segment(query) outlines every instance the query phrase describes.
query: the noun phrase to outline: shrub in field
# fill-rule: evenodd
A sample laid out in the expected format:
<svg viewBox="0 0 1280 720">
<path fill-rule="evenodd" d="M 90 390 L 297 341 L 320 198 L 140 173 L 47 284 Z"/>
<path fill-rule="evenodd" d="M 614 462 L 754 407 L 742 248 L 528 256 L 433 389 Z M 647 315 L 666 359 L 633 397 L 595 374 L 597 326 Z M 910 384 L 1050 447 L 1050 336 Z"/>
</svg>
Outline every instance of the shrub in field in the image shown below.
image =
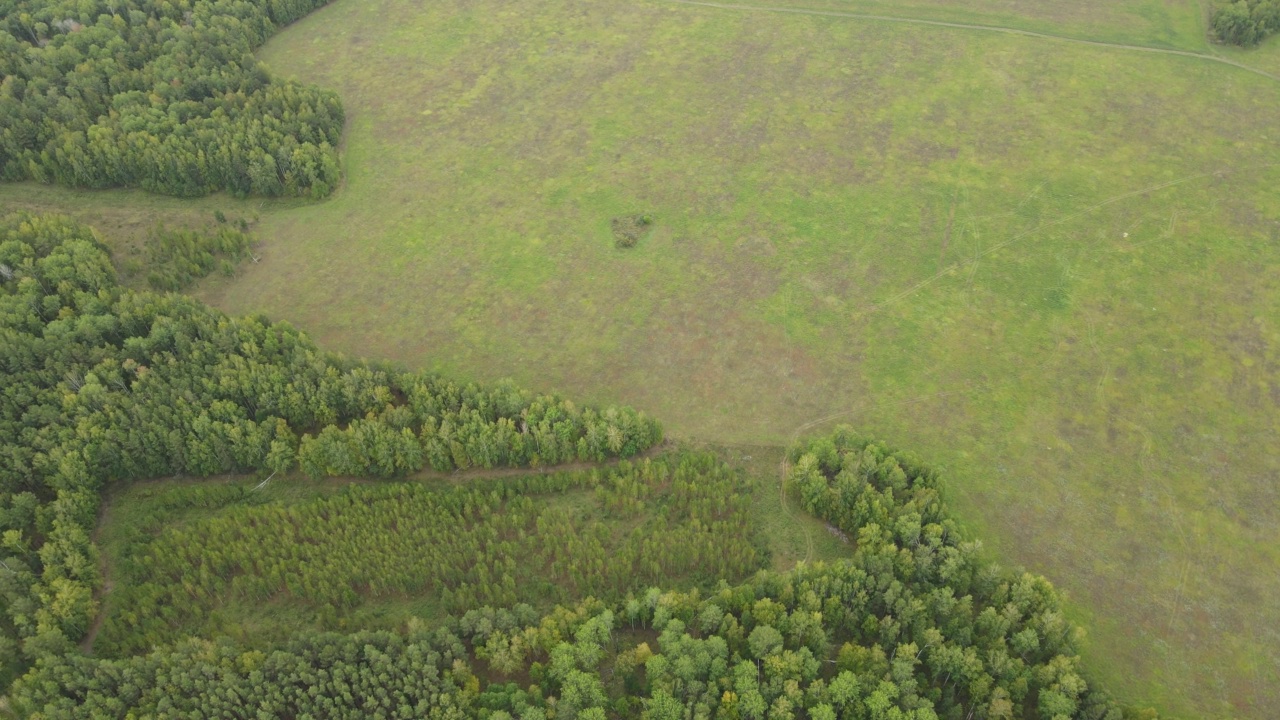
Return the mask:
<svg viewBox="0 0 1280 720">
<path fill-rule="evenodd" d="M 651 217 L 646 214 L 635 214 L 615 218 L 610 222 L 615 241 L 615 245 L 619 248 L 629 248 L 634 247 L 649 229 L 653 222 Z"/>
</svg>

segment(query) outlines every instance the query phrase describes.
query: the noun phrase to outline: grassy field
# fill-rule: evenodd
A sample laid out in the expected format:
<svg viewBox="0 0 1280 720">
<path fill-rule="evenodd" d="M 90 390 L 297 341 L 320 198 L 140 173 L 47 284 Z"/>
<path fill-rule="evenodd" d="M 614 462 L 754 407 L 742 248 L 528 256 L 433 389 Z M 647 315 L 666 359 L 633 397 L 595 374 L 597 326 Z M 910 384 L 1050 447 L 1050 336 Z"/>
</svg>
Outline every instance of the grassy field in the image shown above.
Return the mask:
<svg viewBox="0 0 1280 720">
<path fill-rule="evenodd" d="M 81 194 L 17 185 L 0 188 L 0 204 L 68 207 L 120 223 L 215 209 L 260 217 L 261 262 L 205 284 L 199 294 L 230 312 L 262 311 L 305 327 L 326 347 L 485 380 L 509 376 L 528 387 L 563 390 L 585 401 L 629 402 L 657 416 L 676 437 L 776 446 L 840 420 L 945 466 L 958 510 L 1001 556 L 1051 577 L 1092 633 L 1087 658 L 1115 692 L 1184 717 L 1266 718 L 1280 702 L 1280 545 L 1280 459 L 1273 440 L 1280 429 L 1280 129 L 1280 82 L 1211 61 L 958 28 L 648 2 L 417 2 L 336 2 L 284 32 L 261 53 L 275 72 L 338 89 L 348 109 L 347 185 L 324 204 L 165 200 L 128 192 Z M 1280 43 L 1245 53 L 1206 45 L 1201 6 L 1187 2 L 965 3 L 827 2 L 809 8 L 999 25 L 1072 37 L 1207 52 L 1280 73 Z M 655 228 L 634 250 L 613 247 L 612 218 L 648 212 Z"/>
</svg>

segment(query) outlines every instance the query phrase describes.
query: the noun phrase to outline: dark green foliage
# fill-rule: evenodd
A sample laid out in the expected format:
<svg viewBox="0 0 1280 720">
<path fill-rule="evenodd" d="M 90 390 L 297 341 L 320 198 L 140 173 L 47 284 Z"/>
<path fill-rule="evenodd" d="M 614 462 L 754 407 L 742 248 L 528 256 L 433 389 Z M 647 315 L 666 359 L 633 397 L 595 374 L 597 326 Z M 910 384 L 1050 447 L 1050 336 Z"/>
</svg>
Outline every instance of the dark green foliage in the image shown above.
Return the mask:
<svg viewBox="0 0 1280 720">
<path fill-rule="evenodd" d="M 221 717 L 230 718 L 457 718 L 467 716 L 476 696 L 476 681 L 467 666 L 465 645 L 447 631 L 409 633 L 408 637 L 382 632 L 349 635 L 323 634 L 305 635 L 270 653 L 239 650 L 225 643 L 192 641 L 135 661 L 108 665 L 79 656 L 52 657 L 42 662 L 38 672 L 60 686 L 62 694 L 50 697 L 47 688 L 26 687 L 16 699 L 18 711 L 32 718 L 124 718 L 127 710 L 136 708 L 140 715 L 159 718 Z"/>
<path fill-rule="evenodd" d="M 652 218 L 646 214 L 635 214 L 615 218 L 610 222 L 615 240 L 615 245 L 619 248 L 630 248 L 635 246 L 648 230 L 652 223 Z"/>
<path fill-rule="evenodd" d="M 253 504 L 253 494 L 245 492 L 237 499 L 250 502 L 213 516 L 158 529 L 153 537 L 138 538 L 122 564 L 116 590 L 119 612 L 110 616 L 94 647 L 97 654 L 118 655 L 142 651 L 188 634 L 236 633 L 236 628 L 216 626 L 217 609 L 228 604 L 296 603 L 318 618 L 338 618 L 370 599 L 408 597 L 434 599 L 450 611 L 462 612 L 481 604 L 566 603 L 585 596 L 616 599 L 645 585 L 668 581 L 706 584 L 721 578 L 740 579 L 761 568 L 765 558 L 752 532 L 747 489 L 739 476 L 709 454 L 685 454 L 619 465 L 610 469 L 532 476 L 444 489 L 418 484 L 355 485 L 332 497 L 287 507 Z M 555 503 L 556 494 L 589 491 L 595 496 L 587 509 Z M 629 531 L 619 536 L 605 515 L 628 522 Z M 232 497 L 221 493 L 202 502 Z"/>
<path fill-rule="evenodd" d="M 300 441 L 310 446 L 332 437 L 333 452 L 301 454 L 308 466 L 366 475 L 391 475 L 421 466 L 420 461 L 396 464 L 395 455 L 407 451 L 390 440 L 423 430 L 416 456 L 438 467 L 555 462 L 634 454 L 661 440 L 658 424 L 629 409 L 584 410 L 556 397 L 536 396 L 507 385 L 485 388 L 458 385 L 426 374 L 389 372 L 320 352 L 310 340 L 286 324 L 272 324 L 262 317 L 230 318 L 186 297 L 129 291 L 119 286 L 109 257 L 88 229 L 60 218 L 18 214 L 0 218 L 0 554 L 6 568 L 0 574 L 0 634 L 21 639 L 26 657 L 60 652 L 86 631 L 97 609 L 92 590 L 99 585 L 97 551 L 88 536 L 97 515 L 100 490 L 112 482 L 170 475 L 206 475 L 259 470 L 286 471 L 296 466 Z M 362 442 L 357 462 L 345 454 L 340 468 L 326 462 L 352 443 L 337 442 L 350 436 Z"/>
<path fill-rule="evenodd" d="M 112 661 L 54 658 L 43 662 L 14 688 L 16 708 L 37 718 L 122 717 L 129 711 L 176 717 L 199 710 L 239 716 L 260 701 L 274 713 L 298 711 L 279 698 L 296 698 L 296 684 L 314 686 L 330 717 L 410 717 L 420 680 L 397 670 L 415 658 L 454 658 L 450 666 L 427 663 L 429 680 L 446 679 L 440 702 L 461 717 L 495 718 L 714 717 L 749 719 L 796 717 L 873 720 L 1121 720 L 1155 713 L 1128 714 L 1082 677 L 1076 649 L 1080 631 L 1064 618 L 1055 590 L 1042 577 L 1005 571 L 982 558 L 977 545 L 960 538 L 937 497 L 937 475 L 911 458 L 842 430 L 792 452 L 792 481 L 817 511 L 840 525 L 860 542 L 849 560 L 833 565 L 802 566 L 785 575 L 763 572 L 744 585 L 723 584 L 710 594 L 652 589 L 612 606 L 590 599 L 573 608 L 560 607 L 539 619 L 529 606 L 475 609 L 428 634 L 412 622 L 404 639 L 386 635 L 307 635 L 269 655 L 219 646 L 184 644 L 145 656 Z M 404 698 L 404 707 L 361 709 L 356 691 L 346 695 L 327 685 L 334 676 L 363 678 L 375 672 L 387 697 Z M 260 671 L 269 663 L 298 675 Z M 186 686 L 178 678 L 200 678 Z"/>
<path fill-rule="evenodd" d="M 890 452 L 884 446 L 861 439 L 843 426 L 831 436 L 812 442 L 802 450 L 791 451 L 792 470 L 788 481 L 799 495 L 805 509 L 847 532 L 849 528 L 857 529 L 859 542 L 865 542 L 864 535 L 877 534 L 879 539 L 914 549 L 922 544 L 953 543 L 959 532 L 948 516 L 939 494 L 937 474 L 909 455 Z"/>
<path fill-rule="evenodd" d="M 0 179 L 51 182 L 79 187 L 135 186 L 163 194 L 198 196 L 223 189 L 238 194 L 327 196 L 341 178 L 336 149 L 343 126 L 343 111 L 336 94 L 296 83 L 273 80 L 251 53 L 279 28 L 323 4 L 325 0 L 189 0 L 173 3 L 150 0 L 77 1 L 69 0 L 17 0 L 4 4 L 0 27 Z"/>
<path fill-rule="evenodd" d="M 1221 6 L 1214 11 L 1211 22 L 1214 33 L 1221 42 L 1243 46 L 1251 46 L 1280 30 L 1280 0 L 1238 0 Z"/>
</svg>

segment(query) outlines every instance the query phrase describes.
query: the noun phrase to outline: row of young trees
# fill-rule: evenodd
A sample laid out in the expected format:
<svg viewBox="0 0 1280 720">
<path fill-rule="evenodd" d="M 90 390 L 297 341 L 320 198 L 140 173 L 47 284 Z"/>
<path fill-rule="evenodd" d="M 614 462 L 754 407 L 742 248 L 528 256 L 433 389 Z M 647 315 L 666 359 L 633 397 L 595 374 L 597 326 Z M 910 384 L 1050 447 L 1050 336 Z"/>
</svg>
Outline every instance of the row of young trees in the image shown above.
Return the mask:
<svg viewBox="0 0 1280 720">
<path fill-rule="evenodd" d="M 453 613 L 484 605 L 567 603 L 588 596 L 612 599 L 664 580 L 708 585 L 718 579 L 740 580 L 759 569 L 766 560 L 749 515 L 750 487 L 745 479 L 708 453 L 680 453 L 635 463 L 625 461 L 608 469 L 531 476 L 443 488 L 420 484 L 353 485 L 334 496 L 289 506 L 255 504 L 252 493 L 219 492 L 210 500 L 235 503 L 213 515 L 158 528 L 134 541 L 119 563 L 113 600 L 119 611 L 109 616 L 94 646 L 96 655 L 117 656 L 140 652 L 182 637 L 236 631 L 222 626 L 220 608 L 289 603 L 321 624 L 344 616 L 370 599 L 411 598 L 434 600 Z M 622 499 L 639 504 L 627 508 L 630 531 L 620 536 L 610 518 Z M 566 506 L 554 500 L 567 492 L 587 493 L 593 502 Z M 211 495 L 198 486 L 184 489 L 204 497 Z"/>
<path fill-rule="evenodd" d="M 429 467 L 437 471 L 500 466 L 543 466 L 575 461 L 600 461 L 613 456 L 629 457 L 655 444 L 660 438 L 660 428 L 646 417 L 624 408 L 579 409 L 566 401 L 516 398 L 517 412 L 461 402 L 457 407 L 423 409 L 422 402 L 432 403 L 451 387 L 433 387 L 428 377 L 402 376 L 393 381 L 392 388 L 406 397 L 405 405 L 388 404 L 379 411 L 351 421 L 344 427 L 330 424 L 315 434 L 304 435 L 297 449 L 297 460 L 308 477 L 344 476 L 397 477 Z M 282 461 L 292 466 L 294 458 L 282 455 Z"/>
<path fill-rule="evenodd" d="M 0 175 L 0 180 L 30 180 L 93 188 L 132 186 L 170 195 L 195 196 L 221 190 L 242 194 L 327 196 L 341 179 L 337 148 L 345 118 L 337 94 L 309 86 L 274 79 L 251 53 L 278 29 L 328 1 L 318 0 L 14 0 L 0 16 Z"/>
<path fill-rule="evenodd" d="M 155 228 L 145 239 L 139 256 L 124 264 L 133 266 L 122 268 L 127 277 L 131 270 L 144 275 L 148 286 L 155 291 L 176 291 L 185 289 L 216 270 L 229 277 L 234 274 L 236 265 L 250 256 L 252 240 L 243 227 L 223 225 L 209 230 Z"/>
<path fill-rule="evenodd" d="M 118 661 L 58 655 L 44 660 L 13 689 L 15 707 L 34 718 L 248 716 L 356 718 L 463 717 L 534 720 L 617 717 L 766 719 L 793 718 L 876 720 L 1154 720 L 1155 712 L 1121 708 L 1082 675 L 1077 649 L 1081 631 L 1066 620 L 1057 594 L 1044 578 L 1002 569 L 982 557 L 978 544 L 962 538 L 938 496 L 938 475 L 912 458 L 842 430 L 793 451 L 790 481 L 810 506 L 858 540 L 848 561 L 801 567 L 783 574 L 762 571 L 743 584 L 722 583 L 711 592 L 650 589 L 612 604 L 591 599 L 538 616 L 530 606 L 474 610 L 430 629 L 413 620 L 403 634 L 307 635 L 269 653 L 196 640 Z"/>
<path fill-rule="evenodd" d="M 325 471 L 374 476 L 408 471 L 414 464 L 385 467 L 381 439 L 409 431 L 422 440 L 423 456 L 447 440 L 449 455 L 430 459 L 433 467 L 551 464 L 573 459 L 632 455 L 661 440 L 659 424 L 628 408 L 584 409 L 556 396 L 538 396 L 506 384 L 487 387 L 457 384 L 428 374 L 399 372 L 321 352 L 303 333 L 260 317 L 231 318 L 189 298 L 122 289 L 107 252 L 89 229 L 63 218 L 18 213 L 0 218 L 0 562 L 0 659 L 68 652 L 95 616 L 99 554 L 88 536 L 96 519 L 100 493 L 108 484 L 138 478 L 257 471 L 286 472 L 298 467 L 300 455 L 313 467 L 310 447 L 328 447 L 321 438 L 347 439 L 374 430 L 358 461 L 321 465 Z"/>
</svg>

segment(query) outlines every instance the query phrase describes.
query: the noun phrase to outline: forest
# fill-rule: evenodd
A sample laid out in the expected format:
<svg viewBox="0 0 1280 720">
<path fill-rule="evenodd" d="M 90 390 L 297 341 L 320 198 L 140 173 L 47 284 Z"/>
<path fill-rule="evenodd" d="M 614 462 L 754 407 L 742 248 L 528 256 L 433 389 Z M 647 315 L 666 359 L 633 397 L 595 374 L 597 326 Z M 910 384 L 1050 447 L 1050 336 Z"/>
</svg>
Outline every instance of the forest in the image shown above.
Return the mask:
<svg viewBox="0 0 1280 720">
<path fill-rule="evenodd" d="M 461 614 L 474 607 L 530 604 L 543 610 L 587 596 L 612 601 L 660 582 L 709 587 L 718 579 L 742 580 L 763 567 L 767 556 L 748 511 L 751 497 L 741 476 L 708 453 L 682 453 L 597 469 L 468 482 L 462 487 L 399 483 L 350 485 L 335 495 L 288 506 L 255 502 L 253 489 L 240 486 L 175 488 L 164 507 L 188 504 L 219 512 L 182 522 L 161 516 L 149 527 L 135 527 L 118 575 L 124 586 L 112 600 L 122 611 L 109 617 L 93 648 L 96 655 L 127 656 L 187 636 L 244 636 L 234 611 L 268 604 L 300 610 L 317 627 L 337 629 L 360 621 L 352 612 L 371 601 L 400 598 L 429 599 L 445 614 Z"/>
<path fill-rule="evenodd" d="M 910 456 L 842 429 L 791 449 L 788 481 L 807 507 L 857 539 L 847 560 L 781 572 L 760 571 L 747 580 L 688 590 L 655 583 L 616 596 L 610 592 L 540 612 L 528 603 L 471 606 L 433 623 L 413 619 L 397 631 L 305 632 L 265 649 L 229 640 L 187 639 L 114 659 L 90 658 L 74 653 L 46 656 L 16 684 L 11 695 L 17 709 L 32 718 L 127 717 L 604 718 L 608 717 L 851 718 L 906 720 L 1016 718 L 1114 720 L 1156 717 L 1152 712 L 1123 709 L 1085 678 L 1076 649 L 1083 633 L 1065 618 L 1057 593 L 1044 578 L 1004 569 L 984 558 L 980 544 L 965 537 L 946 511 L 937 472 Z M 190 561 L 271 564 L 269 557 L 236 559 L 253 551 L 188 548 L 182 560 L 186 600 L 202 598 L 204 590 L 191 576 Z M 582 475 L 557 475 L 534 484 L 507 486 L 513 501 L 528 502 L 527 493 L 582 481 Z M 510 584 L 481 572 L 476 590 L 504 600 Z M 620 468 L 614 478 L 662 477 L 660 462 Z M 714 460 L 694 455 L 680 459 L 675 474 L 713 470 Z M 409 498 L 423 491 L 403 486 L 379 486 L 376 496 Z M 231 514 L 250 534 L 271 522 Z M 468 520 L 448 511 L 437 522 L 467 527 Z M 450 542 L 436 540 L 424 554 L 447 553 Z M 176 571 L 156 565 L 146 571 L 176 577 Z M 310 588 L 309 580 L 282 582 L 288 588 Z M 362 518 L 387 513 L 375 502 Z M 606 497 L 612 492 L 606 480 L 595 486 Z M 280 526 L 298 532 L 293 515 Z M 346 493 L 333 497 L 339 505 L 354 500 Z M 709 495 L 733 494 L 722 486 Z M 457 500 L 477 493 L 460 489 Z"/>
<path fill-rule="evenodd" d="M 3 606 L 13 710 L 23 717 L 404 717 L 556 718 L 651 717 L 1114 720 L 1154 716 L 1123 710 L 1085 678 L 1077 653 L 1080 636 L 1047 580 L 995 566 L 949 517 L 939 474 L 923 462 L 842 429 L 789 450 L 786 486 L 807 510 L 854 540 L 848 560 L 772 573 L 746 513 L 750 501 L 740 474 L 709 453 L 686 450 L 590 468 L 451 484 L 359 483 L 299 503 L 259 502 L 245 485 L 187 484 L 163 496 L 152 521 L 133 528 L 126 559 L 116 572 L 121 594 L 91 657 L 75 647 L 98 613 L 99 553 L 92 535 L 103 491 L 139 478 L 248 472 L 399 479 L 424 468 L 531 466 L 635 456 L 661 441 L 659 424 L 627 408 L 592 409 L 507 386 L 458 386 L 440 377 L 383 368 L 321 352 L 298 330 L 260 318 L 231 318 L 182 296 L 124 289 L 93 231 L 62 218 L 13 213 L 0 224 L 3 385 Z M 296 603 L 311 612 L 315 628 L 276 638 L 237 637 L 218 609 L 236 603 Z M 338 632 L 354 607 L 383 596 L 433 596 L 443 613 L 392 629 Z M 592 504 L 600 521 L 587 522 L 556 497 Z M 198 507 L 186 520 L 170 513 Z"/>
<path fill-rule="evenodd" d="M 223 190 L 236 194 L 326 196 L 340 182 L 341 172 L 337 150 L 345 117 L 336 93 L 273 78 L 251 53 L 278 29 L 323 4 L 314 0 L 88 0 L 5 0 L 0 11 L 0 180 L 30 180 L 85 188 L 138 187 L 157 193 L 190 197 Z"/>
<path fill-rule="evenodd" d="M 694 3 L 335 5 L 306 40 L 268 40 L 330 0 L 0 0 L 0 182 L 28 187 L 0 199 L 0 718 L 354 718 L 851 720 L 1158 720 L 1203 633 L 1239 634 L 1259 585 L 1240 584 L 1243 610 L 1212 605 L 1201 557 L 1214 557 L 1223 576 L 1245 563 L 1213 553 L 1214 517 L 1174 513 L 1195 491 L 1168 485 L 1151 505 L 1115 499 L 1177 465 L 1153 416 L 1217 431 L 1247 414 L 1178 418 L 1185 406 L 1237 399 L 1201 377 L 1199 396 L 1181 395 L 1196 367 L 1228 367 L 1209 355 L 1175 358 L 1170 349 L 1230 324 L 1202 307 L 1247 307 L 1263 283 L 1226 298 L 1197 292 L 1215 271 L 1244 288 L 1238 259 L 1277 239 L 1274 202 L 1230 197 L 1274 184 L 1263 158 L 1274 57 L 1258 46 L 1280 31 L 1280 0 L 1231 0 L 1192 10 L 1149 0 L 1010 10 L 1007 3 L 849 3 L 839 11 Z M 1193 657 L 1240 659 L 1186 684 L 1215 687 L 1213 713 L 1266 713 L 1269 634 Z M 1251 369 L 1273 344 L 1261 304 L 1229 331 Z M 1061 527 L 1100 543 L 1092 567 L 1034 536 Z M 132 247 L 26 193 L 37 186 L 76 218 L 100 216 L 136 231 Z M 1135 586 L 1170 610 L 1163 629 L 1134 624 Z M 344 316 L 377 316 L 380 335 L 324 323 L 330 304 Z M 1185 142 L 1211 129 L 1232 140 L 1201 154 Z M 1184 546 L 1172 552 L 1150 523 L 1169 521 Z M 792 558 L 771 542 L 778 529 L 804 547 Z M 336 294 L 334 267 L 364 269 Z M 1131 641 L 1090 642 L 1081 623 Z M 1175 295 L 1197 314 L 1158 315 Z M 1155 392 L 1138 380 L 1157 366 L 1167 374 Z M 1052 386 L 1081 378 L 1085 401 Z M 1265 392 L 1267 376 L 1232 381 Z M 288 261 L 258 265 L 263 247 Z"/>
<path fill-rule="evenodd" d="M 139 478 L 255 471 L 286 473 L 300 466 L 306 474 L 398 477 L 430 466 L 439 471 L 470 467 L 541 466 L 635 455 L 662 440 L 658 423 L 628 408 L 582 408 L 560 397 L 535 395 L 511 386 L 461 386 L 431 374 L 398 372 L 324 353 L 294 328 L 259 317 L 231 318 L 183 296 L 122 288 L 109 255 L 90 229 L 63 218 L 16 213 L 0 219 L 0 363 L 0 530 L 2 537 L 3 657 L 28 660 L 69 651 L 96 614 L 95 592 L 100 584 L 97 549 L 91 539 L 102 492 L 113 484 Z"/>
</svg>

